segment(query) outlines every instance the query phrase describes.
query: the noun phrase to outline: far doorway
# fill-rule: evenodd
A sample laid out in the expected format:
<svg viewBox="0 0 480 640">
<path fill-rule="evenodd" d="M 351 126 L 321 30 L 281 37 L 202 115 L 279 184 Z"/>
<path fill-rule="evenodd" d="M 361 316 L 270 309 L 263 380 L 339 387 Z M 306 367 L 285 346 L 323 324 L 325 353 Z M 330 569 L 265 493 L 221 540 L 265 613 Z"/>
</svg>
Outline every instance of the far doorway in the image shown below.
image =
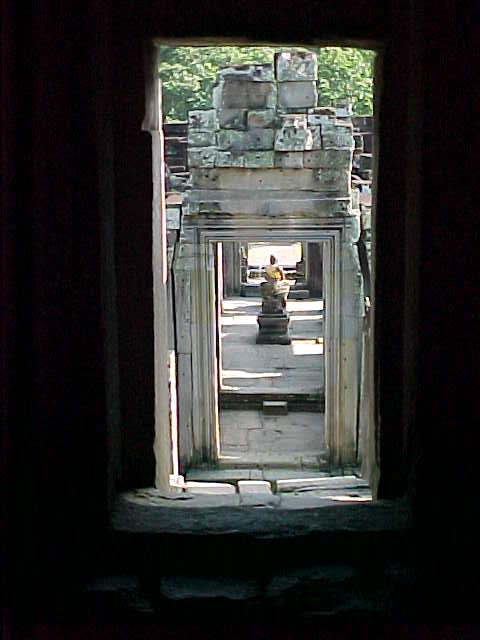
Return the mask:
<svg viewBox="0 0 480 640">
<path fill-rule="evenodd" d="M 323 241 L 267 242 L 246 240 L 218 243 L 217 253 L 219 321 L 218 335 L 219 391 L 219 466 L 224 468 L 271 467 L 319 470 L 328 465 L 325 435 L 325 381 L 323 271 Z M 261 283 L 266 281 L 265 270 L 272 255 L 275 259 L 289 288 L 285 311 L 288 318 L 288 333 L 291 344 L 258 344 L 259 327 L 258 318 L 262 311 Z"/>
</svg>

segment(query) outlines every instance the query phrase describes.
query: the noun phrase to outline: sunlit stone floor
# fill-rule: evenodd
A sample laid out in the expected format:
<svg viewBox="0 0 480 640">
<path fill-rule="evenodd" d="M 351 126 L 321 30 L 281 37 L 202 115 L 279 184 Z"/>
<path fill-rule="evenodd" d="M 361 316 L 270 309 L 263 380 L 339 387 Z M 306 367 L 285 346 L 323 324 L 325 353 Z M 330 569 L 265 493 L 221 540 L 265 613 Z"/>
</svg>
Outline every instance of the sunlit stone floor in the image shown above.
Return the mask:
<svg viewBox="0 0 480 640">
<path fill-rule="evenodd" d="M 255 341 L 258 331 L 257 316 L 261 308 L 261 298 L 238 298 L 224 300 L 221 325 L 222 381 L 222 388 L 226 390 L 254 390 L 259 393 L 281 391 L 291 393 L 318 393 L 323 389 L 324 383 L 323 330 L 323 301 L 318 299 L 287 301 L 287 311 L 290 315 L 290 332 L 292 339 L 292 345 L 257 345 Z"/>
<path fill-rule="evenodd" d="M 257 333 L 257 315 L 261 307 L 261 299 L 238 297 L 223 302 L 221 355 L 222 359 L 222 391 L 243 393 L 266 393 L 317 394 L 323 391 L 324 380 L 323 333 L 323 301 L 316 299 L 287 301 L 287 310 L 291 317 L 290 329 L 292 345 L 257 345 L 255 341 Z M 308 412 L 290 412 L 285 416 L 267 416 L 258 410 L 228 410 L 220 411 L 220 466 L 240 467 L 287 466 L 298 468 L 317 469 L 326 465 L 326 455 L 324 443 L 324 414 Z"/>
</svg>

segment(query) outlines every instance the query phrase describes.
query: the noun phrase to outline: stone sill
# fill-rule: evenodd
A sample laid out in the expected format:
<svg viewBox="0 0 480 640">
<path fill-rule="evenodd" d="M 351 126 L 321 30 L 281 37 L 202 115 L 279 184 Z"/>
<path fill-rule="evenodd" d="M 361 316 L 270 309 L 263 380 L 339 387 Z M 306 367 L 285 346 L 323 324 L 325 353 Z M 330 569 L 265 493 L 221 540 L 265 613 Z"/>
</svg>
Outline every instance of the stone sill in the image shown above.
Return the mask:
<svg viewBox="0 0 480 640">
<path fill-rule="evenodd" d="M 217 535 L 245 535 L 257 538 L 273 538 L 284 539 L 299 538 L 310 535 L 339 533 L 362 534 L 372 533 L 399 534 L 412 532 L 412 518 L 410 508 L 405 500 L 388 501 L 382 500 L 371 502 L 347 504 L 306 496 L 284 496 L 281 505 L 266 504 L 255 506 L 232 504 L 218 499 L 230 496 L 195 496 L 193 500 L 163 500 L 163 504 L 141 504 L 128 499 L 128 494 L 120 494 L 111 516 L 111 527 L 114 532 L 126 534 L 149 534 L 202 536 Z"/>
</svg>

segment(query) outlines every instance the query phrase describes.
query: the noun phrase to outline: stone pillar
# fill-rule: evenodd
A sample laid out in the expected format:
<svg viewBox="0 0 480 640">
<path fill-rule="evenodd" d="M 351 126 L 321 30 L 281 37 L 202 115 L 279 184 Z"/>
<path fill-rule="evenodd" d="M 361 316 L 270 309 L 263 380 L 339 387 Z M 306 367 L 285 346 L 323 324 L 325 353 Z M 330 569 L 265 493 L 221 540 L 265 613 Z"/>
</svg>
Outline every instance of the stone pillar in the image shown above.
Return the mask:
<svg viewBox="0 0 480 640">
<path fill-rule="evenodd" d="M 166 230 L 166 217 L 164 183 L 163 144 L 163 133 L 159 131 L 152 131 L 153 200 L 152 207 L 153 242 L 152 257 L 153 265 L 154 315 L 154 359 L 155 381 L 155 430 L 154 451 L 156 463 L 155 487 L 166 494 L 170 492 L 170 474 L 172 470 L 168 380 L 168 326 L 167 263 Z"/>
<path fill-rule="evenodd" d="M 342 435 L 340 446 L 341 460 L 342 464 L 357 464 L 357 435 L 360 381 L 361 373 L 362 332 L 364 311 L 363 298 L 363 284 L 360 265 L 356 243 L 359 236 L 359 220 L 358 216 L 353 216 L 346 221 L 341 250 L 341 268 L 342 288 L 341 311 L 341 349 L 342 355 L 339 390 L 340 394 L 340 431 Z"/>
<path fill-rule="evenodd" d="M 316 242 L 313 243 L 309 242 L 308 245 L 306 266 L 307 280 L 307 287 L 309 290 L 311 295 L 315 297 L 323 297 L 323 250 L 322 243 Z"/>
<path fill-rule="evenodd" d="M 205 462 L 214 463 L 217 457 L 218 421 L 218 378 L 216 318 L 217 314 L 215 290 L 216 284 L 214 244 L 210 242 L 197 242 L 194 229 L 183 229 L 174 264 L 175 281 L 178 373 L 179 427 L 179 454 L 181 470 L 194 464 Z"/>
<path fill-rule="evenodd" d="M 191 329 L 191 277 L 194 269 L 193 246 L 182 241 L 176 248 L 173 266 L 174 279 L 175 301 L 176 348 L 177 356 L 178 434 L 179 458 L 181 472 L 192 462 L 193 456 L 192 398 L 192 352 Z"/>
<path fill-rule="evenodd" d="M 241 277 L 241 269 L 240 242 L 226 241 L 223 244 L 223 257 L 224 279 L 224 292 L 225 296 L 240 295 Z"/>
</svg>

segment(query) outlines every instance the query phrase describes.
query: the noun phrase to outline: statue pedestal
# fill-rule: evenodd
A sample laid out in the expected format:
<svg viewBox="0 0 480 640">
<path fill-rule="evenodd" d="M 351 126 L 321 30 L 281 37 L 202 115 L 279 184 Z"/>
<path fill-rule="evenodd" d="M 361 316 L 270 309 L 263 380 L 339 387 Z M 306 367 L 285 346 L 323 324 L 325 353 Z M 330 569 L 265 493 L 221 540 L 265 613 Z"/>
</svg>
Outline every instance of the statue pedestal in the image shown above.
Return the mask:
<svg viewBox="0 0 480 640">
<path fill-rule="evenodd" d="M 271 314 L 262 312 L 258 315 L 257 320 L 259 327 L 259 331 L 256 340 L 256 344 L 275 344 L 286 345 L 291 344 L 291 338 L 289 334 L 289 317 L 287 313 L 283 312 L 280 314 Z"/>
<path fill-rule="evenodd" d="M 282 305 L 282 299 L 279 297 L 270 297 L 262 300 L 262 312 L 257 316 L 257 320 L 259 327 L 259 331 L 256 340 L 256 344 L 275 344 L 286 345 L 291 344 L 291 338 L 289 334 L 289 316 L 285 311 Z"/>
</svg>

